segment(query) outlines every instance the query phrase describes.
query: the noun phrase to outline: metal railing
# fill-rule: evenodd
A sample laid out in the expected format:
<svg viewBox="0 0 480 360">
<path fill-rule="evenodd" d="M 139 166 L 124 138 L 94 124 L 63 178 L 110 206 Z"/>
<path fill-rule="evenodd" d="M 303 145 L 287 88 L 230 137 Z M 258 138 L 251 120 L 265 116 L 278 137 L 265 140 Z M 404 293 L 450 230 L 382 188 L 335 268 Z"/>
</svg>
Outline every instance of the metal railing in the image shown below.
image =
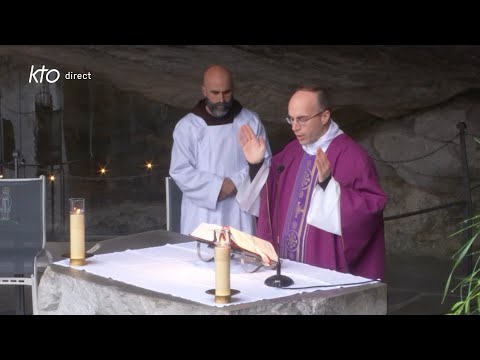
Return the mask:
<svg viewBox="0 0 480 360">
<path fill-rule="evenodd" d="M 473 206 L 471 194 L 472 190 L 477 189 L 480 185 L 477 185 L 471 188 L 467 153 L 465 137 L 466 124 L 463 122 L 459 122 L 456 127 L 459 131 L 460 149 L 460 153 L 462 165 L 463 200 L 456 201 L 429 208 L 422 209 L 415 211 L 392 216 L 384 217 L 384 221 L 389 221 L 412 216 L 431 212 L 457 206 L 463 206 L 464 210 L 464 219 L 467 220 L 472 218 L 472 212 Z M 473 255 L 466 255 L 466 261 L 467 273 L 470 274 L 473 272 Z M 442 145 L 441 147 L 423 156 L 407 161 L 396 161 L 393 163 L 407 162 L 422 159 L 444 148 L 446 145 Z M 472 236 L 472 227 L 467 227 L 463 234 L 465 243 L 467 243 Z"/>
</svg>

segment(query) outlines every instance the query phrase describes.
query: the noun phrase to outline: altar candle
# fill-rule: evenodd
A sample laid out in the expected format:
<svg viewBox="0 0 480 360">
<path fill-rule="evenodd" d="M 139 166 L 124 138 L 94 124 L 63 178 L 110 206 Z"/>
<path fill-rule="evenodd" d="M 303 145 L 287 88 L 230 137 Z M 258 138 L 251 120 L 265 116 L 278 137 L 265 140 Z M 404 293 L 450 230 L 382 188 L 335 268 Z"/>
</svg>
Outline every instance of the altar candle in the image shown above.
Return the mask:
<svg viewBox="0 0 480 360">
<path fill-rule="evenodd" d="M 230 281 L 230 259 L 231 251 L 230 244 L 227 240 L 226 231 L 222 229 L 219 236 L 215 248 L 214 257 L 215 255 L 215 267 L 216 265 L 215 274 L 215 296 L 231 296 Z"/>
<path fill-rule="evenodd" d="M 76 199 L 70 199 L 70 259 L 71 259 L 70 263 L 73 265 L 85 265 L 85 212 L 84 199 Z"/>
</svg>

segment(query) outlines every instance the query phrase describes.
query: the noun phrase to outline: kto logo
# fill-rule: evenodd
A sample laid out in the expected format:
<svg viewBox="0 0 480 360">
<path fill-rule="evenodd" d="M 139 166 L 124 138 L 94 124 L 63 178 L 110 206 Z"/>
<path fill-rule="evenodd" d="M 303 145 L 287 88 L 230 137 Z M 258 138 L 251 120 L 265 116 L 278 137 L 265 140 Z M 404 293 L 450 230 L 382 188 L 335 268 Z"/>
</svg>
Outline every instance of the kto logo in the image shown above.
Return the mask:
<svg viewBox="0 0 480 360">
<path fill-rule="evenodd" d="M 34 71 L 34 65 L 32 65 L 31 68 L 29 80 L 29 83 L 32 83 L 32 78 L 35 83 L 42 83 L 45 75 L 45 80 L 50 83 L 55 83 L 60 77 L 60 72 L 56 69 L 49 69 L 45 68 L 45 64 L 40 68 Z M 36 77 L 39 76 L 39 78 Z"/>
</svg>

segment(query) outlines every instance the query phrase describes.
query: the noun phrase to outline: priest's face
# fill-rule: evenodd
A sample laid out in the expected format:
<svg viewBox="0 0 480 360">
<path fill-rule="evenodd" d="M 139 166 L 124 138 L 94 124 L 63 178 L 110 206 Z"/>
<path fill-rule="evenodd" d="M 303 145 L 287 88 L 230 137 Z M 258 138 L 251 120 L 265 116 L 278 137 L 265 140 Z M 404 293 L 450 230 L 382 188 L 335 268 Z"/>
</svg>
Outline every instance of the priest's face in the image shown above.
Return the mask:
<svg viewBox="0 0 480 360">
<path fill-rule="evenodd" d="M 330 115 L 330 110 L 321 109 L 318 103 L 316 93 L 302 90 L 295 93 L 290 100 L 288 107 L 288 113 L 292 129 L 300 144 L 305 145 L 313 143 L 319 139 L 328 130 Z"/>
<path fill-rule="evenodd" d="M 227 114 L 231 108 L 233 103 L 233 83 L 231 75 L 226 69 L 218 66 L 214 66 L 207 71 L 204 76 L 204 82 L 202 87 L 202 91 L 206 101 L 206 110 L 212 115 L 216 117 L 221 117 Z"/>
</svg>

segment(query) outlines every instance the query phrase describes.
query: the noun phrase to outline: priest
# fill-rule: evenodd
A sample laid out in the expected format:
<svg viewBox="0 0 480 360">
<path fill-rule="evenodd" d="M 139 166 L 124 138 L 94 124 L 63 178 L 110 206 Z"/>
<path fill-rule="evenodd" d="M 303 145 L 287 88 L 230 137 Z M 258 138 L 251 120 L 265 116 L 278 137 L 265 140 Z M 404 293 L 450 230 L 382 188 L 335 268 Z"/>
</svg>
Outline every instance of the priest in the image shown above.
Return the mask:
<svg viewBox="0 0 480 360">
<path fill-rule="evenodd" d="M 240 188 L 237 196 L 243 207 L 258 216 L 257 236 L 272 242 L 279 253 L 280 257 L 321 267 L 374 279 L 384 280 L 385 254 L 383 211 L 388 200 L 380 185 L 375 165 L 364 149 L 341 130 L 331 117 L 330 105 L 325 90 L 317 87 L 301 87 L 295 91 L 289 102 L 287 121 L 297 138 L 272 158 L 271 165 L 264 162 L 265 145 L 246 124 L 242 127 L 239 136 L 243 151 L 250 165 L 250 176 Z"/>
</svg>

